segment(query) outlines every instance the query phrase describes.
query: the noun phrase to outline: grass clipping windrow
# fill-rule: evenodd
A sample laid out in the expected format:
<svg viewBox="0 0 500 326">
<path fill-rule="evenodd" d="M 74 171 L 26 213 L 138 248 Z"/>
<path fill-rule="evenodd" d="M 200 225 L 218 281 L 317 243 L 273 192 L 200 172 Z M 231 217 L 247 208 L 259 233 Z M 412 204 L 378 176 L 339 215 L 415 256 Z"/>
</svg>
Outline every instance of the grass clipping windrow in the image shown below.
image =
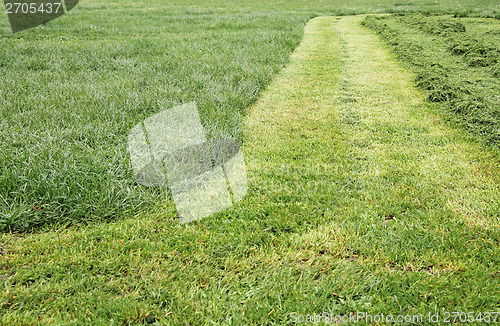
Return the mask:
<svg viewBox="0 0 500 326">
<path fill-rule="evenodd" d="M 500 70 L 498 66 L 500 55 L 499 25 L 497 20 L 492 19 L 488 20 L 456 16 L 458 15 L 418 14 L 402 14 L 387 16 L 369 16 L 362 23 L 377 32 L 392 47 L 399 59 L 409 63 L 416 73 L 416 86 L 427 91 L 427 100 L 449 113 L 448 117 L 483 139 L 493 148 L 500 149 L 500 86 L 499 82 Z"/>
</svg>

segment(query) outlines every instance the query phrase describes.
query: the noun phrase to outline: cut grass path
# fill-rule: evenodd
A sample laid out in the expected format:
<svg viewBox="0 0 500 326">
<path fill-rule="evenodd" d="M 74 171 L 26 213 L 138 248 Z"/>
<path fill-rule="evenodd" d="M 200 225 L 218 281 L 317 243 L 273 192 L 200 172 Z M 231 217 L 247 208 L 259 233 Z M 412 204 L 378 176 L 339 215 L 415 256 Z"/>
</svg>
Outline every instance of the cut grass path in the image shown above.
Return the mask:
<svg viewBox="0 0 500 326">
<path fill-rule="evenodd" d="M 246 117 L 247 150 L 250 170 L 262 174 L 258 181 L 276 180 L 269 187 L 274 199 L 293 198 L 311 214 L 324 213 L 324 223 L 297 237 L 292 250 L 298 258 L 311 251 L 297 248 L 316 247 L 315 255 L 323 253 L 357 262 L 352 267 L 360 274 L 352 277 L 352 282 L 340 281 L 336 290 L 351 292 L 350 299 L 366 295 L 370 306 L 379 301 L 379 312 L 386 313 L 390 307 L 406 307 L 407 312 L 416 313 L 440 308 L 482 311 L 497 309 L 500 298 L 499 278 L 500 171 L 498 157 L 477 145 L 463 133 L 448 126 L 425 105 L 423 93 L 413 87 L 413 75 L 400 67 L 388 50 L 372 32 L 360 26 L 361 16 L 340 18 L 316 18 L 309 23 L 303 42 L 293 55 L 290 65 L 282 72 Z M 363 280 L 363 270 L 372 270 Z"/>
<path fill-rule="evenodd" d="M 338 314 L 363 311 L 373 314 L 423 314 L 438 311 L 497 311 L 500 300 L 499 222 L 500 172 L 498 159 L 463 134 L 442 123 L 440 117 L 430 112 L 423 100 L 424 96 L 411 85 L 412 76 L 400 67 L 377 37 L 359 25 L 361 16 L 317 18 L 307 24 L 303 41 L 293 54 L 289 65 L 281 71 L 246 116 L 244 146 L 251 189 L 244 200 L 229 210 L 188 225 L 179 225 L 170 202 L 155 215 L 33 234 L 3 234 L 0 261 L 0 324 L 133 324 L 155 322 L 172 325 L 247 324 L 287 324 L 292 320 L 289 313 L 308 314 L 327 312 Z"/>
</svg>

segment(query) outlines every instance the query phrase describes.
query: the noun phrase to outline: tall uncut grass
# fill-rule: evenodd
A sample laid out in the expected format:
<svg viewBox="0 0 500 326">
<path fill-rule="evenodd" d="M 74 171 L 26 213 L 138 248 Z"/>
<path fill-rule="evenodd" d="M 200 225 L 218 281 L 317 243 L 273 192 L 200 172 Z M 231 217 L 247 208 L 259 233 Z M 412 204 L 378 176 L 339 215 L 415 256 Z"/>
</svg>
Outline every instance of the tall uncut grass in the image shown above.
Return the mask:
<svg viewBox="0 0 500 326">
<path fill-rule="evenodd" d="M 448 118 L 462 126 L 485 141 L 491 148 L 500 149 L 500 42 L 498 20 L 463 17 L 459 14 L 451 15 L 433 14 L 427 13 L 423 14 L 419 13 L 377 17 L 373 16 L 365 18 L 364 25 L 373 29 L 390 45 L 401 60 L 408 63 L 416 74 L 415 84 L 427 92 L 427 100 L 437 108 L 446 113 Z"/>
</svg>

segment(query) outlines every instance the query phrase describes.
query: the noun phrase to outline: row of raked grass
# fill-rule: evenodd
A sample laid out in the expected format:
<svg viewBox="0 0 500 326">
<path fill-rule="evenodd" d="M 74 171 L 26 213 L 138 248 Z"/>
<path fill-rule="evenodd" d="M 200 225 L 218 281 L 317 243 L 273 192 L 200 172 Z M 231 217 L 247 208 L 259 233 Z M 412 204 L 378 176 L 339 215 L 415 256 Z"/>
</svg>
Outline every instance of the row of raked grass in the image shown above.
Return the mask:
<svg viewBox="0 0 500 326">
<path fill-rule="evenodd" d="M 495 19 L 459 18 L 447 15 L 429 14 L 400 14 L 388 16 L 366 18 L 364 25 L 378 32 L 385 41 L 392 46 L 399 59 L 409 64 L 410 68 L 416 72 L 416 85 L 426 91 L 428 101 L 432 103 L 452 121 L 464 127 L 497 151 L 500 147 L 500 21 Z"/>
</svg>

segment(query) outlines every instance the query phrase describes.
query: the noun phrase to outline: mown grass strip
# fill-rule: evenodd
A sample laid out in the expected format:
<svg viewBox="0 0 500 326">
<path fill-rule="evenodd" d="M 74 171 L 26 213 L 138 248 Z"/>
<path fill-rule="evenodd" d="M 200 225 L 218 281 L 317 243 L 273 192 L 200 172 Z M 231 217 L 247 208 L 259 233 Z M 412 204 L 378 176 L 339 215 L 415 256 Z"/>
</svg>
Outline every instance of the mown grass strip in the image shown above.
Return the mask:
<svg viewBox="0 0 500 326">
<path fill-rule="evenodd" d="M 346 298 L 369 298 L 371 308 L 383 313 L 387 306 L 383 299 L 391 296 L 405 302 L 408 312 L 430 311 L 430 305 L 464 307 L 469 304 L 478 309 L 494 309 L 499 292 L 490 287 L 491 302 L 481 301 L 484 294 L 478 284 L 495 283 L 496 268 L 499 262 L 494 251 L 498 250 L 500 207 L 496 200 L 500 193 L 499 163 L 494 154 L 479 147 L 463 133 L 446 126 L 439 116 L 431 112 L 424 100 L 426 94 L 413 87 L 414 75 L 402 69 L 375 36 L 359 26 L 360 17 L 345 17 L 335 25 L 344 44 L 341 71 L 332 97 L 333 80 L 324 76 L 332 73 L 331 69 L 314 61 L 317 52 L 321 53 L 321 46 L 315 46 L 308 54 L 309 61 L 297 61 L 297 68 L 292 68 L 294 61 L 277 84 L 273 84 L 246 121 L 251 126 L 249 152 L 258 154 L 255 168 L 268 178 L 274 176 L 274 182 L 266 194 L 270 198 L 290 198 L 301 202 L 312 193 L 316 203 L 307 202 L 311 211 L 321 211 L 324 221 L 320 227 L 310 226 L 311 232 L 296 237 L 305 248 L 314 244 L 317 251 L 311 255 L 312 261 L 322 254 L 358 262 L 353 269 L 363 266 L 367 269 L 373 282 L 371 287 L 354 275 L 352 285 L 341 291 Z M 285 177 L 296 178 L 295 173 L 305 176 L 311 181 L 282 182 L 280 169 L 291 166 L 300 167 Z M 447 294 L 443 285 L 447 282 L 454 284 L 468 283 L 469 292 L 454 291 Z M 301 146 L 310 129 L 309 121 L 318 117 L 320 121 L 314 135 Z M 478 238 L 479 233 L 485 241 L 483 249 L 470 251 L 467 246 Z M 409 293 L 405 294 L 395 288 L 395 278 Z M 325 127 L 327 118 L 335 118 L 335 125 Z M 337 312 L 348 312 L 346 306 L 339 305 Z M 293 70 L 313 73 L 304 77 Z M 322 141 L 328 143 L 326 147 L 318 146 Z M 290 188 L 295 190 L 296 197 L 290 194 Z M 305 184 L 317 186 L 304 189 Z M 324 113 L 330 106 L 333 112 Z M 265 162 L 265 157 L 276 158 Z M 304 220 L 299 214 L 296 219 Z"/>
</svg>

